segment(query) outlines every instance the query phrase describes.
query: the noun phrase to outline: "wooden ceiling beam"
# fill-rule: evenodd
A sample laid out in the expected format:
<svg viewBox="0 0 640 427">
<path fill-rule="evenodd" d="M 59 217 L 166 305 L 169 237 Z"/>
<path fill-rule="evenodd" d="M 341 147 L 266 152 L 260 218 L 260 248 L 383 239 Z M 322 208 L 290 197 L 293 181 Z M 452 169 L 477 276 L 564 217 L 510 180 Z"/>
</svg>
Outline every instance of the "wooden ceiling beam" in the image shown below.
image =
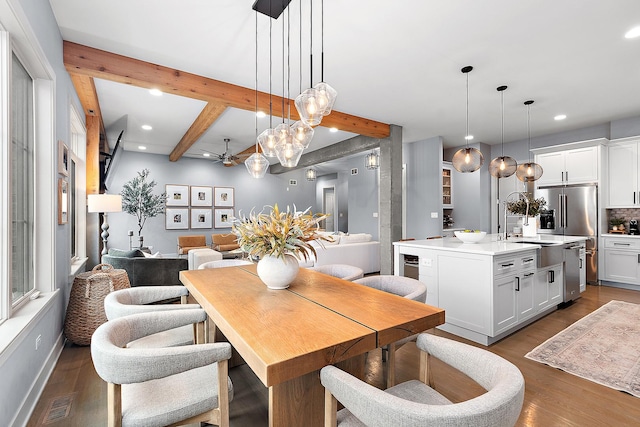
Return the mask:
<svg viewBox="0 0 640 427">
<path fill-rule="evenodd" d="M 209 102 L 202 111 L 190 127 L 170 154 L 168 159 L 173 162 L 179 160 L 186 151 L 201 137 L 226 109 L 226 105 L 219 102 Z"/>
<path fill-rule="evenodd" d="M 229 107 L 252 111 L 256 109 L 256 94 L 255 90 L 166 67 L 119 55 L 64 40 L 64 61 L 67 71 L 71 74 L 83 75 L 151 89 L 156 88 L 164 92 L 205 101 L 221 103 Z M 388 124 L 336 111 L 333 111 L 330 115 L 323 118 L 322 127 L 335 127 L 340 130 L 377 138 L 387 138 L 390 134 L 390 128 Z M 269 111 L 269 93 L 258 92 L 258 108 L 264 111 Z M 282 97 L 272 95 L 272 110 L 274 116 L 282 116 Z M 289 113 L 288 106 L 290 106 L 291 118 L 295 120 L 299 119 L 292 100 L 285 100 L 285 112 Z"/>
<path fill-rule="evenodd" d="M 100 135 L 104 138 L 101 138 L 103 145 L 100 150 L 104 152 L 109 152 L 109 148 L 105 129 L 94 81 L 92 77 L 84 75 L 71 74 L 71 79 L 77 93 L 86 116 L 94 116 L 99 119 L 100 129 Z"/>
</svg>

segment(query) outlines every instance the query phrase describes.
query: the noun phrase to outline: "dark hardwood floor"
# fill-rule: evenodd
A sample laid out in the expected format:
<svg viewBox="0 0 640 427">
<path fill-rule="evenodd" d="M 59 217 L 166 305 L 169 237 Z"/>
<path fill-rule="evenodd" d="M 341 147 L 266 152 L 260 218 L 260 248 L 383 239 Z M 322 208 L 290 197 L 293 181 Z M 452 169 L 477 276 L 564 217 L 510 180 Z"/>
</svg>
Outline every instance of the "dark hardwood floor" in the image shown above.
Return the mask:
<svg viewBox="0 0 640 427">
<path fill-rule="evenodd" d="M 640 399 L 524 358 L 527 352 L 579 319 L 611 300 L 619 300 L 640 303 L 640 292 L 608 287 L 589 286 L 583 296 L 568 307 L 554 312 L 487 348 L 516 364 L 525 376 L 526 388 L 524 404 L 517 426 L 640 426 Z M 68 344 L 64 349 L 56 367 L 35 409 L 28 426 L 106 426 L 106 384 L 102 382 L 93 369 L 89 348 Z M 230 369 L 236 395 L 230 405 L 230 422 L 232 427 L 268 426 L 267 408 L 268 404 L 268 391 L 245 364 Z M 454 401 L 465 400 L 483 391 L 463 375 L 438 362 L 434 366 L 434 378 L 437 389 Z M 416 377 L 418 370 L 418 351 L 413 343 L 408 343 L 397 352 L 397 370 L 398 382 Z M 379 349 L 367 357 L 366 380 L 381 388 L 384 375 L 384 366 Z M 458 340 L 466 341 L 436 329 L 430 332 Z"/>
</svg>

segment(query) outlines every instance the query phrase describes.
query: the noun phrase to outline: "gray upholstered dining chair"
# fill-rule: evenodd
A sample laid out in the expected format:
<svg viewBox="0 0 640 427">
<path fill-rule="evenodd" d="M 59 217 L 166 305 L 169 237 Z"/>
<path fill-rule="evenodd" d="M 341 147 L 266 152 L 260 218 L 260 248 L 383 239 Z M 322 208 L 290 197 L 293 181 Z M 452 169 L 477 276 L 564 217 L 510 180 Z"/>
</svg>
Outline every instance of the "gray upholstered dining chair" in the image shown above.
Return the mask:
<svg viewBox="0 0 640 427">
<path fill-rule="evenodd" d="M 333 366 L 325 366 L 320 373 L 321 382 L 325 388 L 325 426 L 400 426 L 404 427 L 423 426 L 443 426 L 506 427 L 515 425 L 521 411 L 524 397 L 524 379 L 518 368 L 508 361 L 486 350 L 430 334 L 423 333 L 418 336 L 417 345 L 421 352 L 421 380 L 411 380 L 382 391 Z M 465 374 L 484 388 L 487 392 L 466 401 L 454 403 L 435 390 L 429 379 L 428 360 L 433 356 Z M 336 413 L 336 400 L 346 407 Z"/>
<path fill-rule="evenodd" d="M 202 269 L 219 268 L 244 265 L 249 265 L 253 263 L 247 260 L 233 259 L 223 259 L 221 260 L 216 260 L 207 262 L 202 264 L 198 266 L 198 269 Z"/>
<path fill-rule="evenodd" d="M 186 298 L 189 291 L 183 286 L 143 286 L 123 289 L 109 293 L 105 298 L 104 303 L 106 318 L 110 320 L 133 314 L 161 311 L 170 311 L 199 308 L 199 304 L 186 304 Z M 128 343 L 128 347 L 167 347 L 194 344 L 194 325 L 185 325 L 177 328 L 146 336 L 138 340 Z M 170 300 L 180 297 L 182 304 L 156 304 L 154 303 Z"/>
<path fill-rule="evenodd" d="M 189 423 L 206 422 L 222 426 L 229 426 L 229 402 L 233 397 L 233 387 L 228 375 L 228 359 L 232 356 L 230 343 L 214 343 L 161 348 L 127 348 L 127 343 L 148 335 L 205 320 L 207 315 L 203 309 L 187 309 L 135 314 L 111 320 L 101 325 L 92 336 L 91 355 L 97 373 L 108 385 L 108 426 L 136 427 L 141 426 L 165 426 L 180 422 Z"/>
<path fill-rule="evenodd" d="M 427 286 L 418 280 L 402 276 L 386 275 L 377 275 L 375 276 L 369 276 L 353 281 L 357 283 L 373 288 L 394 294 L 409 299 L 421 302 L 426 304 Z M 388 387 L 395 385 L 395 351 L 403 345 L 416 339 L 417 335 L 412 335 L 396 342 L 390 344 L 382 348 L 382 357 L 384 362 L 386 352 L 387 356 L 387 377 L 386 382 Z"/>
<path fill-rule="evenodd" d="M 309 267 L 309 269 L 335 277 L 350 281 L 363 278 L 364 272 L 360 267 L 344 264 L 327 264 L 322 266 Z"/>
</svg>

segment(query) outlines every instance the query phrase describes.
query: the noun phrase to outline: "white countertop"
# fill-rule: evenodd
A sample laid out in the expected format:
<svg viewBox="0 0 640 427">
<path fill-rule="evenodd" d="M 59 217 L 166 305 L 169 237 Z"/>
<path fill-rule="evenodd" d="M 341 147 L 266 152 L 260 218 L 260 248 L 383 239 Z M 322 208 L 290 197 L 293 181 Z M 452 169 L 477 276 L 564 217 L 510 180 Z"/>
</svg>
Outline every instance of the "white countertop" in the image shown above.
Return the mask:
<svg viewBox="0 0 640 427">
<path fill-rule="evenodd" d="M 471 253 L 490 255 L 498 255 L 528 250 L 541 248 L 541 245 L 530 242 L 549 243 L 555 243 L 559 244 L 585 241 L 587 237 L 577 236 L 541 235 L 534 237 L 526 237 L 510 238 L 506 241 L 498 239 L 502 236 L 495 234 L 487 234 L 484 239 L 476 243 L 463 243 L 457 237 L 452 237 L 439 239 L 419 240 L 396 242 L 392 243 L 397 246 L 442 250 L 449 251 Z"/>
<path fill-rule="evenodd" d="M 640 239 L 640 235 L 633 235 L 617 233 L 604 233 L 600 235 L 603 237 L 610 237 L 623 238 L 636 239 Z"/>
</svg>

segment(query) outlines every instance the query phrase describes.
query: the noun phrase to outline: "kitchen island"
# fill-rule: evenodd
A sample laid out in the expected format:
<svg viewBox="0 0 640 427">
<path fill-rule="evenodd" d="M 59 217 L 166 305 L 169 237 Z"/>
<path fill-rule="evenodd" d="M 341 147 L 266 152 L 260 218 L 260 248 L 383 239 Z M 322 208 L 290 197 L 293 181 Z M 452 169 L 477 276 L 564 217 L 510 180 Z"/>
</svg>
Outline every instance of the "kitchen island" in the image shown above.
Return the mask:
<svg viewBox="0 0 640 427">
<path fill-rule="evenodd" d="M 558 260 L 540 267 L 538 257 L 543 245 L 560 245 L 583 242 L 585 237 L 547 235 L 535 237 L 501 240 L 499 234 L 488 235 L 478 243 L 463 243 L 455 237 L 440 239 L 394 242 L 395 275 L 404 275 L 405 259 L 418 260 L 418 279 L 427 285 L 427 304 L 443 308 L 446 314 L 446 323 L 438 328 L 485 345 L 493 343 L 556 309 L 563 302 L 564 290 L 564 260 L 561 255 Z"/>
</svg>

